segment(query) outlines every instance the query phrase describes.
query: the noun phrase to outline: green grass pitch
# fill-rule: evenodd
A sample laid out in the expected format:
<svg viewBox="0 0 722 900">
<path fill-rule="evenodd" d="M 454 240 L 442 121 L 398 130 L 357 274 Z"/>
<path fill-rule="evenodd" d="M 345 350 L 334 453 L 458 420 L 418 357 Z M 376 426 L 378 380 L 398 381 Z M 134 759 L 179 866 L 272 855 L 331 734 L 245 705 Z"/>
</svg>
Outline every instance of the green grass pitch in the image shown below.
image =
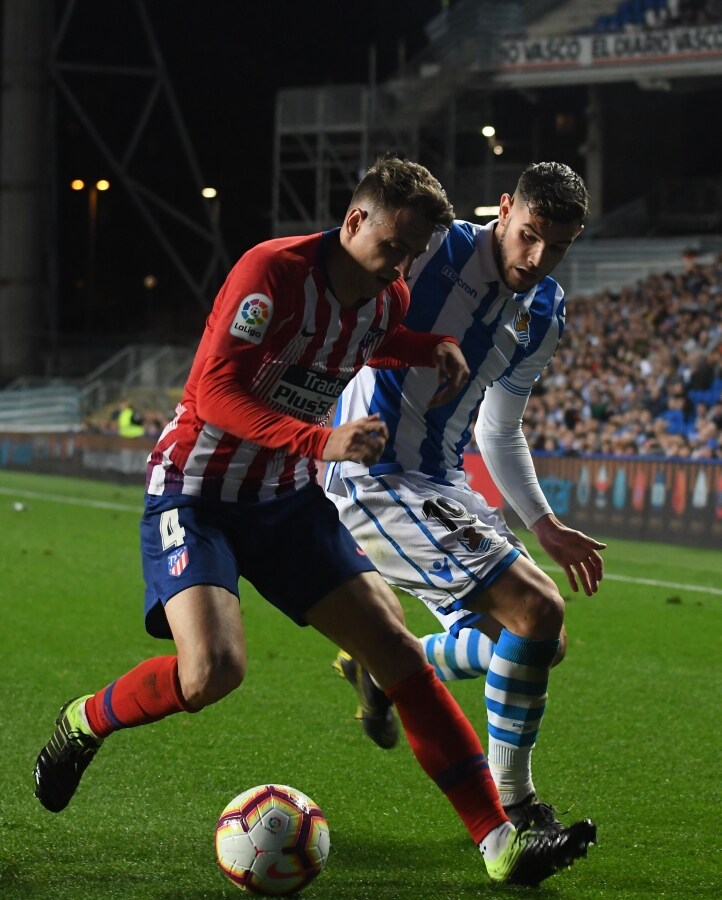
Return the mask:
<svg viewBox="0 0 722 900">
<path fill-rule="evenodd" d="M 4 471 L 0 473 L 0 647 L 0 838 L 0 898 L 16 898 L 131 898 L 161 900 L 239 897 L 214 864 L 213 831 L 217 815 L 235 794 L 265 780 L 290 784 L 309 794 L 326 811 L 331 833 L 331 853 L 325 871 L 304 891 L 304 897 L 358 900 L 458 900 L 526 892 L 491 888 L 480 856 L 445 800 L 417 766 L 404 740 L 391 752 L 372 746 L 353 717 L 354 696 L 331 668 L 334 649 L 311 629 L 298 629 L 245 586 L 241 589 L 249 658 L 247 680 L 239 691 L 196 716 L 177 715 L 153 726 L 119 733 L 106 742 L 67 810 L 56 816 L 43 810 L 32 795 L 31 769 L 63 700 L 98 689 L 148 656 L 172 652 L 172 643 L 151 640 L 144 632 L 137 528 L 143 489 Z M 590 815 L 598 823 L 599 843 L 585 860 L 536 889 L 535 896 L 574 900 L 589 898 L 697 898 L 722 896 L 719 850 L 720 776 L 719 730 L 722 605 L 721 553 L 613 540 L 605 554 L 608 576 L 596 598 L 573 595 L 558 571 L 549 568 L 567 599 L 568 657 L 552 677 L 549 706 L 534 759 L 535 781 L 542 796 L 573 816 Z M 450 687 L 487 743 L 482 681 L 456 683 Z M 435 629 L 435 620 L 415 601 L 403 598 L 410 625 L 419 635 Z"/>
</svg>

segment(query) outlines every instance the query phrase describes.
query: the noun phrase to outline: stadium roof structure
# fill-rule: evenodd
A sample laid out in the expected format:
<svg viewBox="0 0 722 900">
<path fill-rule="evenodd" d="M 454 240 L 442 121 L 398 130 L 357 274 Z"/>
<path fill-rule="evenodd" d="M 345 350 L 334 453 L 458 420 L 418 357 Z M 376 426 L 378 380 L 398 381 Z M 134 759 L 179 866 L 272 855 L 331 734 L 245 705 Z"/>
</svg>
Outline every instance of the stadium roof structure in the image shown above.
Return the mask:
<svg viewBox="0 0 722 900">
<path fill-rule="evenodd" d="M 461 0 L 443 10 L 427 27 L 428 47 L 385 82 L 364 84 L 281 90 L 277 96 L 272 211 L 274 235 L 326 228 L 338 220 L 359 175 L 380 151 L 389 149 L 424 162 L 442 180 L 461 218 L 472 218 L 476 206 L 493 204 L 504 191 L 510 190 L 524 165 L 539 158 L 560 158 L 559 143 L 548 139 L 548 131 L 569 132 L 562 159 L 582 171 L 590 188 L 592 223 L 624 202 L 652 191 L 662 232 L 673 226 L 684 229 L 678 203 L 667 209 L 662 180 L 689 177 L 689 151 L 702 143 L 675 120 L 688 105 L 686 99 L 707 90 L 719 102 L 722 98 L 722 24 L 595 33 L 590 29 L 599 10 L 610 12 L 618 5 L 610 0 L 493 3 L 486 0 Z M 502 134 L 480 140 L 481 125 L 505 108 L 515 134 L 506 143 Z M 722 173 L 717 167 L 709 189 L 708 212 L 722 208 Z M 700 213 L 691 218 L 701 230 L 722 229 L 722 218 Z M 575 105 L 573 117 L 554 106 Z M 634 129 L 645 127 L 647 146 Z M 630 134 L 626 149 L 619 134 Z M 705 167 L 693 165 L 694 174 Z"/>
</svg>

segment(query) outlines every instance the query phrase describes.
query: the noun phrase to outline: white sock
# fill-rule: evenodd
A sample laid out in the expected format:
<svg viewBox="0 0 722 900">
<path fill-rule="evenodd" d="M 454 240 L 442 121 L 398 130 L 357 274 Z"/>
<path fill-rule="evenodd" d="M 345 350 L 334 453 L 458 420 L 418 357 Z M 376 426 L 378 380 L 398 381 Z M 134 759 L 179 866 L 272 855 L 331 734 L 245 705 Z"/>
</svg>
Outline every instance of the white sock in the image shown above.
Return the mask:
<svg viewBox="0 0 722 900">
<path fill-rule="evenodd" d="M 487 757 L 491 774 L 498 789 L 502 805 L 506 807 L 522 802 L 531 794 L 536 793 L 532 779 L 531 764 L 532 748 L 522 748 L 514 747 L 489 736 Z"/>
<path fill-rule="evenodd" d="M 549 669 L 559 646 L 559 640 L 538 640 L 519 636 L 503 628 L 491 659 L 485 685 L 485 695 L 489 736 L 487 757 L 493 777 L 505 806 L 520 802 L 533 791 L 531 772 L 531 750 L 534 746 L 546 706 Z"/>
<path fill-rule="evenodd" d="M 479 845 L 480 851 L 483 857 L 491 862 L 496 860 L 506 847 L 509 841 L 514 835 L 517 832 L 512 823 L 507 821 L 495 828 L 487 834 Z"/>
<path fill-rule="evenodd" d="M 86 729 L 88 734 L 95 738 L 97 741 L 101 741 L 102 739 L 97 737 L 89 725 L 85 709 L 87 700 L 84 700 L 78 707 L 77 711 L 81 720 Z"/>
</svg>

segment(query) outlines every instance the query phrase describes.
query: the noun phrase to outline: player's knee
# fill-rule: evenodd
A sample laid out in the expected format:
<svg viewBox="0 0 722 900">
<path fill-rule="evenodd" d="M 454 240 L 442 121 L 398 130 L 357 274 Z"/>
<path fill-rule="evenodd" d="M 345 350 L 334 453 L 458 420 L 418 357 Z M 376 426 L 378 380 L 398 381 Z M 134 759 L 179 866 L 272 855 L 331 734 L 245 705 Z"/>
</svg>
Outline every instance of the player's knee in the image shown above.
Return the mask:
<svg viewBox="0 0 722 900">
<path fill-rule="evenodd" d="M 552 668 L 558 665 L 565 659 L 567 648 L 567 635 L 566 630 L 563 626 L 559 638 L 559 647 L 555 656 L 552 662 Z"/>
<path fill-rule="evenodd" d="M 400 625 L 398 629 L 390 629 L 384 637 L 383 641 L 366 648 L 365 665 L 384 689 L 391 687 L 425 667 L 427 663 L 420 641 L 404 627 Z"/>
<path fill-rule="evenodd" d="M 538 640 L 553 639 L 559 637 L 563 629 L 564 611 L 564 601 L 551 578 L 545 577 L 538 578 L 532 583 L 527 584 L 520 602 L 517 606 L 517 624 L 518 632 L 523 636 Z"/>
<path fill-rule="evenodd" d="M 245 659 L 242 653 L 232 650 L 213 654 L 195 661 L 189 666 L 179 671 L 184 698 L 192 708 L 199 709 L 217 702 L 237 688 L 242 682 L 245 675 Z"/>
<path fill-rule="evenodd" d="M 552 639 L 559 636 L 563 627 L 564 611 L 564 601 L 555 589 L 552 591 L 540 593 L 534 597 L 531 603 L 533 610 L 533 625 L 536 639 Z"/>
</svg>

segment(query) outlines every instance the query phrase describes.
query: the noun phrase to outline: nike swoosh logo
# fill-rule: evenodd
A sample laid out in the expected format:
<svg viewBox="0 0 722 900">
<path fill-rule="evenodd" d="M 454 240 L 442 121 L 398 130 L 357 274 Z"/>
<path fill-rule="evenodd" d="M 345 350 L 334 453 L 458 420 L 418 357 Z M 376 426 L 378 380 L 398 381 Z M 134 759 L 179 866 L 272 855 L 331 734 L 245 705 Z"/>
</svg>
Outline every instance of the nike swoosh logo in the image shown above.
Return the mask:
<svg viewBox="0 0 722 900">
<path fill-rule="evenodd" d="M 273 862 L 266 872 L 267 876 L 273 879 L 279 879 L 298 878 L 298 872 L 284 872 L 278 869 L 277 863 Z"/>
</svg>

